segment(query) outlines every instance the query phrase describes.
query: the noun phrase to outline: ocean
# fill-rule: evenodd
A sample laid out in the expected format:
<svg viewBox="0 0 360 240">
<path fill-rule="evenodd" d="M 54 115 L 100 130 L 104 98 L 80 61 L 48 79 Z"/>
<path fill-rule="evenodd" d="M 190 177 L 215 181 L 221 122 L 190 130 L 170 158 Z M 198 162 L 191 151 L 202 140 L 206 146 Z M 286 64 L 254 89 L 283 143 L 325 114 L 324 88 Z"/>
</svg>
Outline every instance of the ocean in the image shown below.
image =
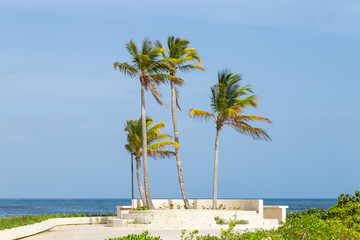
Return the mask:
<svg viewBox="0 0 360 240">
<path fill-rule="evenodd" d="M 105 213 L 116 213 L 115 206 L 127 205 L 131 205 L 131 199 L 0 199 L 0 217 L 14 216 L 33 215 L 47 214 L 68 213 L 104 214 Z M 322 208 L 327 209 L 336 203 L 338 199 L 264 199 L 264 205 L 286 205 L 290 207 L 286 211 L 301 211 L 305 209 L 316 208 Z"/>
</svg>

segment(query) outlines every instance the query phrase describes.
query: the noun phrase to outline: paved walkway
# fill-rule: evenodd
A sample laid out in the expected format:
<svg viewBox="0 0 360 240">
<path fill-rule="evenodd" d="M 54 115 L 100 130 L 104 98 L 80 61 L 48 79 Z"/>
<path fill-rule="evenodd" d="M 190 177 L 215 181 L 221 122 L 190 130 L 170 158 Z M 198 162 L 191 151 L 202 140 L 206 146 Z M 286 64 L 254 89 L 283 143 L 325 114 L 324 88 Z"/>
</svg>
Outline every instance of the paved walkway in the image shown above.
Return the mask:
<svg viewBox="0 0 360 240">
<path fill-rule="evenodd" d="M 77 225 L 61 226 L 55 227 L 45 232 L 32 236 L 22 239 L 25 240 L 104 240 L 109 238 L 125 236 L 133 233 L 138 234 L 144 231 L 144 229 L 131 229 L 127 228 L 107 227 L 101 224 L 95 224 L 93 225 Z M 163 240 L 181 240 L 181 229 L 150 229 L 149 232 L 151 236 L 158 236 L 160 235 Z M 203 234 L 219 235 L 220 231 L 218 230 L 200 230 L 200 234 L 205 235 Z"/>
</svg>

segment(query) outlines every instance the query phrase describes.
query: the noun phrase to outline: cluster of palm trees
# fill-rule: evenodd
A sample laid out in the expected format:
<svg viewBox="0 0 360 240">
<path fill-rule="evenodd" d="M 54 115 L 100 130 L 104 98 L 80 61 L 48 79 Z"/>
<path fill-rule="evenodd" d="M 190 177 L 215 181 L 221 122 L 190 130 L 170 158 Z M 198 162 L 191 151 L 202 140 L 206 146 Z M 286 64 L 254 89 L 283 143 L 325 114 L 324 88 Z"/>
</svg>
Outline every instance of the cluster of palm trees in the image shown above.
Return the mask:
<svg viewBox="0 0 360 240">
<path fill-rule="evenodd" d="M 115 62 L 113 66 L 126 76 L 139 78 L 141 86 L 141 120 L 128 120 L 125 129 L 127 136 L 128 144 L 124 147 L 135 156 L 138 186 L 142 202 L 150 209 L 154 209 L 150 194 L 147 161 L 148 157 L 163 157 L 176 156 L 179 183 L 185 208 L 190 209 L 191 207 L 187 198 L 181 165 L 179 137 L 176 111 L 180 109 L 178 102 L 178 87 L 184 84 L 184 80 L 176 76 L 178 72 L 185 72 L 193 70 L 205 70 L 201 64 L 201 59 L 196 49 L 190 47 L 190 42 L 186 39 L 170 36 L 167 40 L 167 48 L 163 47 L 160 41 L 152 42 L 145 38 L 140 49 L 132 40 L 125 46 L 131 57 L 131 62 Z M 244 86 L 240 85 L 241 78 L 239 74 L 234 74 L 227 70 L 218 72 L 218 82 L 211 89 L 211 113 L 196 109 L 191 109 L 189 113 L 192 118 L 214 119 L 216 126 L 214 173 L 213 209 L 217 208 L 217 176 L 219 133 L 224 125 L 229 125 L 239 132 L 260 140 L 272 140 L 263 129 L 252 127 L 248 122 L 255 121 L 262 121 L 270 123 L 269 119 L 263 117 L 243 114 L 245 107 L 257 107 L 257 99 L 249 85 Z M 165 122 L 158 123 L 151 127 L 155 120 L 146 117 L 145 104 L 145 91 L 149 90 L 157 102 L 165 107 L 158 85 L 170 82 L 171 92 L 171 109 L 174 133 L 174 141 L 169 141 L 170 136 L 161 132 Z M 143 159 L 144 183 L 144 189 L 140 177 L 141 155 Z M 175 147 L 175 152 L 167 150 L 170 147 Z"/>
</svg>

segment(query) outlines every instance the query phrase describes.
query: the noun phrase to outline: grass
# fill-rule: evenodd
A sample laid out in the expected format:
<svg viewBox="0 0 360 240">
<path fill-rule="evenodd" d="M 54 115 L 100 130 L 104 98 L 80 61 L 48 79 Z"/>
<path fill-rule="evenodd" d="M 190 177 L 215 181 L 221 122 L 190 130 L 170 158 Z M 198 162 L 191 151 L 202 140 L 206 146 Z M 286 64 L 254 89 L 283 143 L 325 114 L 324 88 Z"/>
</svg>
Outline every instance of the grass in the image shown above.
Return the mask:
<svg viewBox="0 0 360 240">
<path fill-rule="evenodd" d="M 65 214 L 47 215 L 39 215 L 17 216 L 12 216 L 0 218 L 0 230 L 2 230 L 14 228 L 22 226 L 29 225 L 37 223 L 53 218 L 60 218 L 81 217 L 87 217 L 108 216 L 116 216 L 116 214 L 114 213 L 102 214 L 95 214 L 73 213 L 69 214 L 63 213 Z"/>
<path fill-rule="evenodd" d="M 126 236 L 122 237 L 113 238 L 105 239 L 108 240 L 162 240 L 160 236 L 156 237 L 152 236 L 149 235 L 148 231 L 145 231 L 140 234 L 130 234 Z"/>
</svg>

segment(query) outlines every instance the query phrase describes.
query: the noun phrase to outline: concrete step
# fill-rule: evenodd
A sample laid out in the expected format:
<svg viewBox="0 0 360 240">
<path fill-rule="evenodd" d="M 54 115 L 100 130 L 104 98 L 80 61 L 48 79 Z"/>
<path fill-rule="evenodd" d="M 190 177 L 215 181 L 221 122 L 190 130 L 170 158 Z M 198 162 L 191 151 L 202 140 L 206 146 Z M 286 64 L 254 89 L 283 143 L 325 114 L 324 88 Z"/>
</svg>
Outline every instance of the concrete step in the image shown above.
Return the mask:
<svg viewBox="0 0 360 240">
<path fill-rule="evenodd" d="M 154 215 L 155 214 L 150 214 L 134 213 L 124 213 L 123 215 L 122 213 L 122 217 L 123 219 L 127 218 L 142 217 L 146 216 L 147 217 L 153 217 Z"/>
<path fill-rule="evenodd" d="M 115 218 L 113 219 L 109 219 L 107 225 L 105 226 L 110 227 L 123 227 L 125 223 L 126 224 L 128 224 L 126 223 L 132 220 L 128 219 L 125 219 Z"/>
<path fill-rule="evenodd" d="M 133 221 L 136 221 L 137 223 L 144 224 L 150 224 L 154 218 L 153 216 L 149 215 L 134 214 L 128 213 L 130 214 L 123 214 L 122 219 L 129 219 Z"/>
<path fill-rule="evenodd" d="M 149 224 L 126 224 L 122 227 L 129 228 L 145 229 L 149 229 Z"/>
<path fill-rule="evenodd" d="M 134 228 L 148 228 L 149 224 L 135 223 L 131 223 L 135 221 L 131 219 L 124 219 L 116 218 L 114 219 L 110 219 L 108 222 L 107 227 L 117 227 Z"/>
</svg>

